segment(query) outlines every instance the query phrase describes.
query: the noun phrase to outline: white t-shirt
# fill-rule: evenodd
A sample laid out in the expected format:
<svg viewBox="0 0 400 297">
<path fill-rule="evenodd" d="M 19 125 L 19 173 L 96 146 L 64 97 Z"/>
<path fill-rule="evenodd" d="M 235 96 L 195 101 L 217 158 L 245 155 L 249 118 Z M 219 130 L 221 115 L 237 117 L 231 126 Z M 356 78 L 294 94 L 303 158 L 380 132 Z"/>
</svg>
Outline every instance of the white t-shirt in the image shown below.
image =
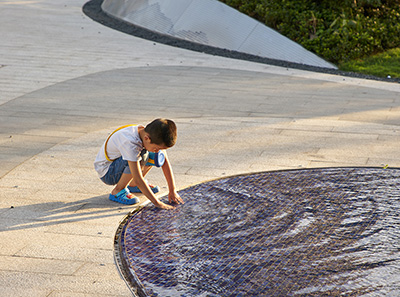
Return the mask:
<svg viewBox="0 0 400 297">
<path fill-rule="evenodd" d="M 114 160 L 122 156 L 124 160 L 137 162 L 141 160 L 140 154 L 144 147 L 141 139 L 138 132 L 138 126 L 129 126 L 118 131 L 111 135 L 108 141 L 107 146 L 107 152 L 109 159 Z M 106 158 L 104 151 L 105 142 L 104 142 L 95 159 L 94 166 L 100 178 L 104 176 L 107 172 L 112 162 L 108 161 Z"/>
</svg>

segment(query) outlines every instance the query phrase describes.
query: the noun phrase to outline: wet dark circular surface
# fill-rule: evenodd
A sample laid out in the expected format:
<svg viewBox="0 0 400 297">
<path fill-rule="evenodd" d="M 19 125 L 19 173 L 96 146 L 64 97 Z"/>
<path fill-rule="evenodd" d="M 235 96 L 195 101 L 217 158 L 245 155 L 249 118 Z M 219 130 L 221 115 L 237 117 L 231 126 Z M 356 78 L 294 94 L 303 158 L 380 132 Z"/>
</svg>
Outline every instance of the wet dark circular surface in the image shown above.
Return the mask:
<svg viewBox="0 0 400 297">
<path fill-rule="evenodd" d="M 130 287 L 136 289 L 139 296 L 368 296 L 400 296 L 400 169 L 358 168 L 336 168 L 332 169 L 311 169 L 260 173 L 217 180 L 193 186 L 179 192 L 186 203 L 172 211 L 162 211 L 149 206 L 136 213 L 129 215 L 121 225 L 116 237 L 116 253 L 120 267 Z"/>
</svg>

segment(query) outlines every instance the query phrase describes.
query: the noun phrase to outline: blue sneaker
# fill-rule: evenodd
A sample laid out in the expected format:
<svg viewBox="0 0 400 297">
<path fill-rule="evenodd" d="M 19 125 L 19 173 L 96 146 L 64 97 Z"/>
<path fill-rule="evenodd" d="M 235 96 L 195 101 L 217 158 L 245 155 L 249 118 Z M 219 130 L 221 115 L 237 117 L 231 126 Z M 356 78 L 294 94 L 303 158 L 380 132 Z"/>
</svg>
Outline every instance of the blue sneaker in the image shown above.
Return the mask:
<svg viewBox="0 0 400 297">
<path fill-rule="evenodd" d="M 132 193 L 143 193 L 140 190 L 137 186 L 131 187 L 132 186 L 127 186 L 128 190 Z M 159 192 L 159 188 L 158 186 L 154 186 L 149 184 L 150 189 L 151 189 L 154 194 Z"/>
<path fill-rule="evenodd" d="M 130 205 L 136 204 L 140 202 L 139 198 L 138 198 L 129 192 L 129 190 L 125 189 L 123 189 L 116 195 L 109 194 L 109 200 L 123 204 Z"/>
</svg>

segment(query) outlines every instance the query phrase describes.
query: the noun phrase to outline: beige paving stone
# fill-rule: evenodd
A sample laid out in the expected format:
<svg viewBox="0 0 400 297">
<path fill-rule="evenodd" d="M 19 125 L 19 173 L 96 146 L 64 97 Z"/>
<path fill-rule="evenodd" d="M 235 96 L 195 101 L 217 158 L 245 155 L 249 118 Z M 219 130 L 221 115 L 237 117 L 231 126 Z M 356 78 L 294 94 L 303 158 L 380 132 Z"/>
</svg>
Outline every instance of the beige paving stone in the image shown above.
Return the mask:
<svg viewBox="0 0 400 297">
<path fill-rule="evenodd" d="M 321 131 L 323 132 L 311 131 L 299 131 L 287 130 L 283 130 L 280 134 L 287 136 L 292 136 L 301 134 L 305 137 L 312 137 L 316 139 L 320 138 L 326 138 L 347 139 L 360 139 L 373 140 L 377 140 L 379 135 L 376 133 L 377 134 L 372 133 L 366 134 L 362 133 L 362 134 L 358 133 L 334 132 L 327 132 Z"/>
<path fill-rule="evenodd" d="M 107 224 L 118 224 L 119 220 L 132 208 L 127 206 L 123 207 L 110 201 L 105 196 L 103 199 L 104 203 L 103 207 L 96 205 L 81 204 L 74 206 L 69 205 L 65 206 L 58 203 L 45 203 L 38 205 L 33 204 L 27 207 L 15 205 L 13 209 L 9 208 L 6 212 L 1 213 L 1 220 L 4 222 L 2 227 L 6 230 L 26 230 L 30 232 L 30 230 L 48 226 L 49 227 L 42 231 L 58 233 L 59 225 L 61 230 L 65 228 L 64 224 L 80 223 L 91 224 L 99 224 L 97 232 L 102 234 L 102 229 L 108 230 Z M 97 234 L 89 233 L 77 233 L 76 235 L 84 234 L 92 236 Z M 71 228 L 69 234 L 75 235 Z"/>
<path fill-rule="evenodd" d="M 179 138 L 177 145 L 167 152 L 173 164 L 178 189 L 216 178 L 261 171 L 325 167 L 378 166 L 400 167 L 398 148 L 400 137 L 400 85 L 278 67 L 206 55 L 150 42 L 115 31 L 92 21 L 82 13 L 83 0 L 43 0 L 18 3 L 11 1 L 0 2 L 0 54 L 1 58 L 0 75 L 0 296 L 132 296 L 114 266 L 113 239 L 121 219 L 135 208 L 108 201 L 108 195 L 112 187 L 102 184 L 93 169 L 93 159 L 108 134 L 125 123 L 146 123 L 158 116 L 174 118 L 178 125 Z M 158 184 L 162 189 L 160 197 L 168 193 L 161 170 L 152 170 L 148 177 L 150 182 Z"/>
<path fill-rule="evenodd" d="M 285 158 L 276 158 L 272 157 L 267 160 L 268 161 L 256 163 L 252 163 L 251 168 L 252 169 L 258 171 L 268 171 L 270 167 L 271 168 L 276 167 L 276 169 L 280 169 L 299 168 L 307 168 L 309 165 L 310 161 L 305 158 L 298 157 L 294 156 L 295 157 Z"/>
<path fill-rule="evenodd" d="M 394 160 L 391 158 L 387 158 L 383 156 L 382 157 L 376 158 L 369 158 L 367 164 L 368 166 L 375 167 L 383 167 L 381 168 L 388 166 L 388 168 L 400 168 L 400 160 Z"/>
<path fill-rule="evenodd" d="M 88 261 L 91 262 L 98 262 L 110 264 L 114 263 L 112 256 L 112 245 L 107 249 L 98 249 L 90 248 L 89 246 L 85 247 L 77 247 L 73 244 L 69 244 L 64 241 L 64 245 L 55 246 L 53 245 L 49 246 L 44 241 L 43 243 L 31 244 L 18 252 L 15 256 L 21 257 L 25 257 L 29 258 L 38 256 L 49 259 L 54 259 L 67 261 L 80 262 Z M 25 267 L 21 267 L 20 271 L 25 271 Z"/>
<path fill-rule="evenodd" d="M 14 291 L 19 292 L 23 289 L 32 290 L 32 288 L 37 288 L 41 290 L 63 292 L 64 296 L 68 296 L 68 293 L 77 294 L 92 294 L 100 296 L 104 295 L 117 296 L 131 296 L 127 287 L 120 279 L 113 279 L 109 280 L 98 276 L 82 276 L 60 275 L 37 273 L 0 271 L 0 280 L 3 285 L 0 290 L 3 290 L 3 288 L 9 292 L 14 296 Z M 22 278 L 25 282 L 20 282 Z"/>
<path fill-rule="evenodd" d="M 1 165 L 0 172 L 0 177 L 4 176 L 26 159 L 26 158 L 23 157 L 15 158 L 15 156 L 13 156 L 12 160 L 9 160 L 9 157 L 4 155 L 3 154 L 3 158 L 0 158 Z"/>
<path fill-rule="evenodd" d="M 116 268 L 114 263 L 110 264 L 109 262 L 108 264 L 102 263 L 93 263 L 87 262 L 82 265 L 79 269 L 74 272 L 74 275 L 78 276 L 95 277 L 103 277 L 107 279 L 112 280 L 119 281 L 121 276 L 117 273 Z"/>
<path fill-rule="evenodd" d="M 48 289 L 49 290 L 39 288 L 37 287 L 33 288 L 29 288 L 11 287 L 0 286 L 0 295 L 3 296 L 23 297 L 27 296 L 38 297 L 46 297 L 50 295 L 52 290 Z"/>
<path fill-rule="evenodd" d="M 13 256 L 0 256 L 0 263 L 2 271 L 19 271 L 23 267 L 26 272 L 35 273 L 61 274 L 63 275 L 74 274 L 82 265 L 81 263 L 74 261 L 64 261 L 49 259 L 33 258 Z"/>
<path fill-rule="evenodd" d="M 57 291 L 54 291 L 49 295 L 45 297 L 108 297 L 106 296 L 111 297 L 128 296 L 132 296 L 130 292 L 126 291 L 126 294 L 122 295 L 116 295 L 115 293 L 111 294 L 93 294 L 81 293 Z"/>
<path fill-rule="evenodd" d="M 310 168 L 322 168 L 349 167 L 365 167 L 368 165 L 368 161 L 362 160 L 359 162 L 348 161 L 338 160 L 337 161 L 333 160 L 328 161 L 314 160 L 316 161 L 311 161 L 309 165 Z"/>
<path fill-rule="evenodd" d="M 23 236 L 20 228 L 18 228 L 18 224 L 21 222 L 21 219 L 15 220 L 13 219 L 9 220 L 5 220 L 1 217 L 0 221 L 2 224 L 2 232 L 0 232 L 0 240 L 1 238 L 0 246 L 1 250 L 0 255 L 5 256 L 15 256 L 17 252 L 26 247 L 29 243 L 30 238 L 36 235 L 36 232 L 30 232 L 28 236 Z M 16 226 L 15 230 L 4 231 L 4 226 L 11 227 Z M 23 271 L 23 266 L 19 268 Z"/>
</svg>

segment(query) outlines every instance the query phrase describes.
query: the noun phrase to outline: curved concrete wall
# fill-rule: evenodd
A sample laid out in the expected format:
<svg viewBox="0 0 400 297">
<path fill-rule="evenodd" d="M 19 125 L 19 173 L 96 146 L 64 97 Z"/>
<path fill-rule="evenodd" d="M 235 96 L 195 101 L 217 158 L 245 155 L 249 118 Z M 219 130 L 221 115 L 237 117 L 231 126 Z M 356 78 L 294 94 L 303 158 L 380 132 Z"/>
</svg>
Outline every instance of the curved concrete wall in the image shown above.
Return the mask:
<svg viewBox="0 0 400 297">
<path fill-rule="evenodd" d="M 102 6 L 103 11 L 114 17 L 135 25 L 163 34 L 190 41 L 215 47 L 227 49 L 263 57 L 279 60 L 326 68 L 336 69 L 336 67 L 305 49 L 301 46 L 261 23 L 216 0 L 104 0 Z"/>
</svg>

